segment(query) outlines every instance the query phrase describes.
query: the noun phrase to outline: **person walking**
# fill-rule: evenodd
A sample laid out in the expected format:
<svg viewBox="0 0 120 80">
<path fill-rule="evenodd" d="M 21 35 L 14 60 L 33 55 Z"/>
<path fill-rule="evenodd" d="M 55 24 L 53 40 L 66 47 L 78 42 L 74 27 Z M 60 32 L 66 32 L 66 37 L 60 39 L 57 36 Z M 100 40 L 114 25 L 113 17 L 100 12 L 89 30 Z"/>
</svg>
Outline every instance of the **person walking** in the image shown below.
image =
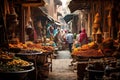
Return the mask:
<svg viewBox="0 0 120 80">
<path fill-rule="evenodd" d="M 79 41 L 81 46 L 88 43 L 88 39 L 87 34 L 85 29 L 83 28 L 79 36 Z"/>
<path fill-rule="evenodd" d="M 70 30 L 66 36 L 67 44 L 68 42 L 69 51 L 72 52 L 72 48 L 74 37 L 72 33 L 71 32 Z"/>
</svg>

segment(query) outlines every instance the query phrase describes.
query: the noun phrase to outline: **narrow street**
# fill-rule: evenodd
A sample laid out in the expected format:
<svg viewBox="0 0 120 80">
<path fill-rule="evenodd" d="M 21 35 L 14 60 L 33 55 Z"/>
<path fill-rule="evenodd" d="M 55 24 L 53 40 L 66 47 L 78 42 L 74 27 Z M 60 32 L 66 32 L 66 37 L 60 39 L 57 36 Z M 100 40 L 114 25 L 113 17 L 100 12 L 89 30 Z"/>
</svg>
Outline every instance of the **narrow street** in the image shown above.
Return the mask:
<svg viewBox="0 0 120 80">
<path fill-rule="evenodd" d="M 0 80 L 120 80 L 120 0 L 0 0 L 0 58 Z"/>
<path fill-rule="evenodd" d="M 76 72 L 74 72 L 72 67 L 69 66 L 71 62 L 72 59 L 71 58 L 70 52 L 68 50 L 64 50 L 62 51 L 58 51 L 57 56 L 57 58 L 55 59 L 53 59 L 53 71 L 49 73 L 49 78 L 46 80 L 77 80 L 77 76 Z"/>
</svg>

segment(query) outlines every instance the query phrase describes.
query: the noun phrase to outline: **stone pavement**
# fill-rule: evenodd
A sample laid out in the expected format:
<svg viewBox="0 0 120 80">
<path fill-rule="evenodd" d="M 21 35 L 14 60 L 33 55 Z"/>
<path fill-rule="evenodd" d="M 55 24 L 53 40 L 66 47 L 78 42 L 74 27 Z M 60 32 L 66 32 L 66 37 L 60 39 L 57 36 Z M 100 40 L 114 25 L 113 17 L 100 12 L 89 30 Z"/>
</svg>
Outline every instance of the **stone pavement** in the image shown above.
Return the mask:
<svg viewBox="0 0 120 80">
<path fill-rule="evenodd" d="M 64 50 L 62 51 L 58 51 L 57 58 L 55 59 L 53 59 L 53 71 L 49 73 L 49 78 L 46 80 L 77 80 L 77 73 L 75 72 L 73 72 L 72 68 L 68 66 L 71 64 L 72 59 L 69 51 L 68 50 Z"/>
<path fill-rule="evenodd" d="M 57 54 L 57 59 L 71 59 L 71 53 L 67 50 L 60 50 L 62 51 L 57 51 L 58 55 Z"/>
</svg>

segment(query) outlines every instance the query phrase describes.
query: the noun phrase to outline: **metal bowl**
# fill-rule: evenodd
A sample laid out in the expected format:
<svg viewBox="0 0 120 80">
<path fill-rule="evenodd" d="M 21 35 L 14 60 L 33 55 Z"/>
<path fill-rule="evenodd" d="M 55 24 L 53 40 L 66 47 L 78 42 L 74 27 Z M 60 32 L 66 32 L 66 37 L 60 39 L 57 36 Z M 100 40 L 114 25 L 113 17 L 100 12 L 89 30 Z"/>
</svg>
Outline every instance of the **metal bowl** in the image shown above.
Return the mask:
<svg viewBox="0 0 120 80">
<path fill-rule="evenodd" d="M 32 67 L 30 69 L 22 71 L 16 71 L 8 72 L 10 71 L 6 72 L 0 72 L 0 80 L 25 80 L 23 79 L 27 78 L 27 74 L 35 69 L 36 68 Z"/>
</svg>

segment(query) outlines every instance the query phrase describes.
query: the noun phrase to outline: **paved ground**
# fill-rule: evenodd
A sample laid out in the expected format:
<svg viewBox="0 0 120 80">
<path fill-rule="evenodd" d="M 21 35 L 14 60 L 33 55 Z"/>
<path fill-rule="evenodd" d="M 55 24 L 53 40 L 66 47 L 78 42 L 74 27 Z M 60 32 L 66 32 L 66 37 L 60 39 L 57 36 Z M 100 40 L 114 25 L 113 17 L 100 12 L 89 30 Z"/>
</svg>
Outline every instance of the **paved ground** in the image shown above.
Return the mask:
<svg viewBox="0 0 120 80">
<path fill-rule="evenodd" d="M 62 51 L 57 51 L 58 55 L 57 53 L 57 59 L 71 59 L 71 55 L 69 51 L 67 50 L 60 50 Z"/>
<path fill-rule="evenodd" d="M 71 60 L 71 56 L 69 52 L 70 51 L 65 50 L 63 51 L 58 51 L 57 59 L 53 59 L 53 71 L 49 73 L 49 78 L 46 80 L 77 80 L 77 76 L 76 72 L 73 72 L 73 69 L 70 67 L 69 66 L 71 62 L 72 58 Z"/>
</svg>

